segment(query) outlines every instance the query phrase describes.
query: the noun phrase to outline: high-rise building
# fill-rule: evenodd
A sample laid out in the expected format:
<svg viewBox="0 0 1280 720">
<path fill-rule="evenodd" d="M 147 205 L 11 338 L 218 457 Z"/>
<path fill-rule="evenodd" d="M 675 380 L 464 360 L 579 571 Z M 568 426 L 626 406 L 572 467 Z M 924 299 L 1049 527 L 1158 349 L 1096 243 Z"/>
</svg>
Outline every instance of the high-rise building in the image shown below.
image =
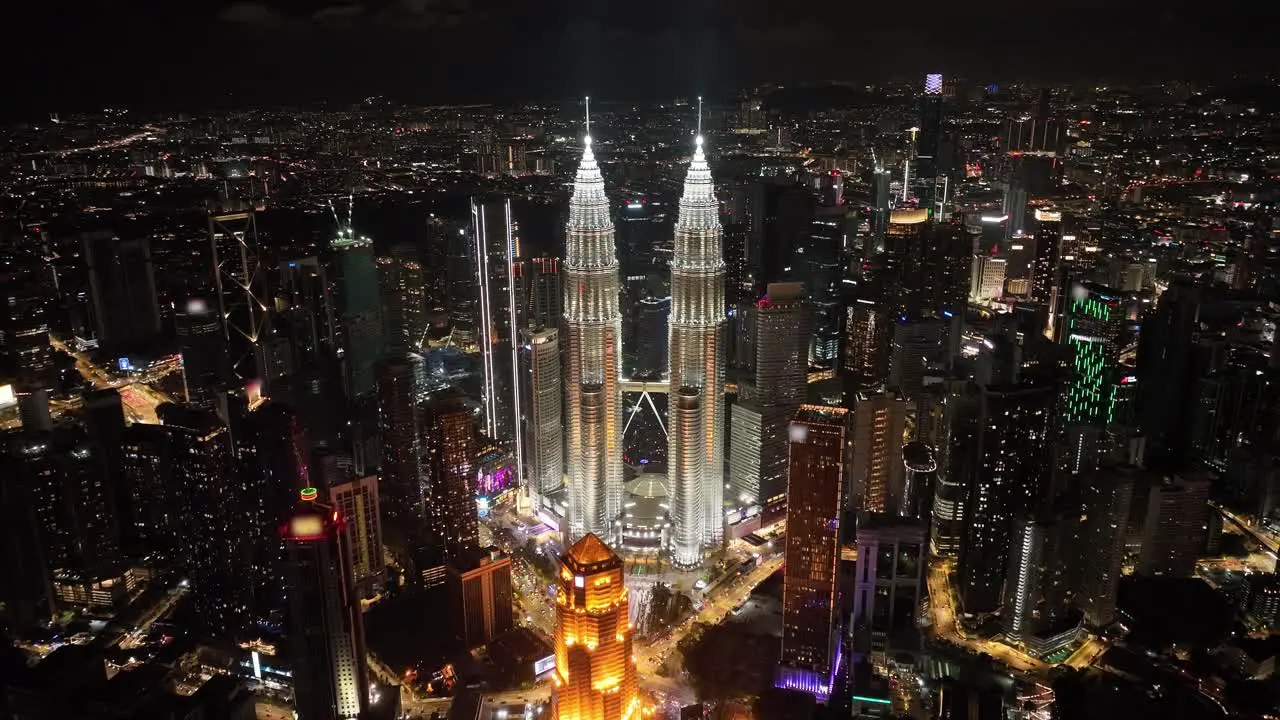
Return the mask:
<svg viewBox="0 0 1280 720">
<path fill-rule="evenodd" d="M 849 453 L 849 488 L 846 496 L 851 500 L 861 497 L 860 511 L 897 515 L 902 500 L 905 475 L 901 452 L 906 436 L 910 405 L 901 394 L 894 392 L 858 393 L 853 401 L 852 447 Z"/>
<path fill-rule="evenodd" d="M 934 489 L 938 476 L 938 463 L 933 448 L 923 442 L 913 441 L 905 444 L 901 450 L 904 471 L 901 491 L 897 504 L 897 513 L 900 517 L 924 520 L 929 516 L 926 510 L 934 495 Z"/>
<path fill-rule="evenodd" d="M 447 569 L 453 628 L 468 649 L 475 648 L 486 644 L 514 627 L 514 601 L 510 558 L 502 556 L 494 549 L 475 548 L 467 551 L 450 560 Z"/>
<path fill-rule="evenodd" d="M 916 316 L 925 308 L 928 285 L 941 279 L 925 276 L 926 237 L 932 233 L 932 225 L 929 221 L 929 214 L 926 210 L 900 209 L 891 213 L 887 230 L 884 257 L 884 279 L 881 290 L 888 310 L 895 316 L 903 315 Z"/>
<path fill-rule="evenodd" d="M 1027 647 L 1037 657 L 1056 650 L 1074 640 L 1079 622 L 1079 613 L 1070 613 L 1066 599 L 1071 588 L 1069 578 L 1072 567 L 1070 523 L 1064 518 L 1053 516 L 1022 516 L 1014 519 L 1011 528 L 1011 544 L 1006 575 L 1002 613 L 1003 628 L 1008 641 Z"/>
<path fill-rule="evenodd" d="M 953 431 L 953 470 L 965 479 L 967 490 L 965 513 L 966 533 L 960 550 L 958 573 L 959 594 L 964 611 L 973 614 L 995 611 L 1000 606 L 1000 594 L 1007 567 L 1013 519 L 1033 509 L 1047 482 L 1050 463 L 1047 450 L 1057 398 L 1057 388 L 1051 385 L 979 386 L 967 412 L 959 419 L 962 426 Z"/>
<path fill-rule="evenodd" d="M 933 210 L 937 204 L 936 193 L 944 189 L 939 187 L 936 179 L 940 171 L 945 169 L 944 160 L 941 156 L 943 151 L 943 99 L 941 74 L 928 74 L 925 78 L 923 92 L 920 98 L 920 121 L 914 150 L 915 160 L 912 172 L 918 192 L 921 207 Z"/>
<path fill-rule="evenodd" d="M 518 366 L 518 329 L 516 287 L 513 277 L 515 258 L 519 255 L 518 242 L 509 200 L 473 201 L 471 205 L 472 233 L 475 242 L 476 282 L 479 291 L 477 336 L 482 372 L 481 404 L 483 412 L 483 428 L 486 435 L 514 452 L 521 470 L 523 465 L 522 438 L 516 425 L 520 416 L 520 378 L 516 370 Z"/>
<path fill-rule="evenodd" d="M 1066 417 L 1068 422 L 1109 424 L 1125 415 L 1129 391 L 1123 386 L 1135 384 L 1127 369 L 1121 366 L 1122 336 L 1126 330 L 1125 310 L 1120 294 L 1103 286 L 1088 283 L 1074 285 L 1065 307 L 1061 340 L 1074 350 L 1074 374 L 1066 396 Z"/>
<path fill-rule="evenodd" d="M 857 557 L 852 619 L 853 625 L 854 653 L 883 662 L 887 654 L 897 650 L 911 650 L 918 647 L 918 613 L 925 591 L 924 582 L 928 543 L 926 523 L 877 514 L 859 513 L 855 536 Z"/>
<path fill-rule="evenodd" d="M 420 478 L 421 439 L 419 407 L 424 390 L 422 383 L 425 373 L 424 360 L 417 354 L 403 354 L 389 357 L 380 362 L 377 369 L 377 386 L 381 468 L 379 480 L 379 501 L 387 526 L 388 535 L 400 538 L 412 535 L 422 528 L 424 520 L 423 491 Z"/>
<path fill-rule="evenodd" d="M 1135 467 L 1102 468 L 1086 474 L 1081 480 L 1081 513 L 1077 539 L 1081 556 L 1080 585 L 1077 591 L 1077 603 L 1084 612 L 1086 622 L 1095 627 L 1104 627 L 1115 619 L 1116 600 L 1124 557 L 1126 537 L 1135 482 L 1140 477 Z"/>
<path fill-rule="evenodd" d="M 1136 572 L 1143 575 L 1190 578 L 1194 573 L 1196 562 L 1204 545 L 1210 509 L 1208 505 L 1210 483 L 1206 477 L 1194 476 L 1176 476 L 1166 479 L 1150 489 L 1142 537 L 1142 548 Z"/>
<path fill-rule="evenodd" d="M 891 317 L 884 303 L 864 297 L 859 297 L 845 307 L 846 318 L 842 348 L 841 371 L 846 397 L 851 397 L 858 392 L 879 387 L 887 381 L 890 368 Z"/>
<path fill-rule="evenodd" d="M 807 346 L 811 325 L 811 313 L 804 300 L 803 287 L 798 283 L 771 283 L 765 294 L 747 312 L 747 356 L 746 369 L 750 377 L 750 382 L 740 384 L 740 396 L 744 399 L 755 400 L 763 406 L 797 406 L 806 399 L 808 373 Z"/>
<path fill-rule="evenodd" d="M 1008 264 L 1008 259 L 984 253 L 973 255 L 971 282 L 969 294 L 970 300 L 978 302 L 986 302 L 999 299 L 1003 296 Z"/>
<path fill-rule="evenodd" d="M 841 520 L 844 503 L 844 460 L 849 412 L 840 408 L 806 405 L 798 410 L 789 429 L 789 456 L 787 514 L 788 540 L 785 551 L 783 601 L 783 631 L 779 686 L 801 690 L 824 699 L 831 691 L 832 681 L 839 668 L 841 651 L 838 594 Z"/>
<path fill-rule="evenodd" d="M 429 304 L 428 269 L 424 261 L 422 249 L 418 243 L 408 242 L 392 245 L 389 256 L 377 258 L 384 325 L 383 331 L 388 350 L 392 352 L 414 351 L 424 343 L 429 325 Z"/>
<path fill-rule="evenodd" d="M 371 597 L 381 590 L 385 574 L 385 564 L 382 554 L 382 542 L 381 521 L 378 499 L 378 476 L 372 475 L 327 486 L 330 503 L 345 521 L 345 530 L 350 536 L 347 541 L 350 552 L 353 590 L 360 598 Z"/>
<path fill-rule="evenodd" d="M 54 388 L 56 379 L 53 349 L 49 341 L 49 334 L 55 321 L 55 282 L 51 269 L 42 258 L 31 256 L 18 256 L 0 264 L 0 354 L 6 355 L 17 376 L 16 391 L 23 392 Z"/>
<path fill-rule="evenodd" d="M 33 558 L 43 558 L 41 586 L 52 589 L 54 605 L 60 609 L 111 608 L 127 596 L 119 538 L 117 503 L 101 455 L 106 449 L 74 426 L 57 428 L 51 432 L 12 432 L 6 437 L 0 460 L 6 469 L 6 483 L 16 483 L 15 493 L 33 503 L 39 547 L 34 549 Z"/>
<path fill-rule="evenodd" d="M 475 492 L 475 445 L 471 414 L 458 394 L 441 393 L 418 405 L 420 471 L 424 479 L 423 505 L 426 515 L 426 538 L 448 558 L 478 546 L 478 519 Z"/>
<path fill-rule="evenodd" d="M 252 379 L 266 380 L 269 376 L 269 363 L 266 356 L 268 344 L 272 337 L 271 317 L 267 310 L 270 302 L 266 289 L 267 273 L 261 258 L 259 239 L 256 229 L 256 214 L 253 205 L 240 199 L 227 197 L 210 207 L 207 226 L 215 297 L 223 328 L 230 372 L 237 385 Z"/>
<path fill-rule="evenodd" d="M 1034 301 L 1048 307 L 1060 291 L 1057 285 L 1062 238 L 1062 216 L 1060 212 L 1038 209 L 1034 213 L 1037 225 L 1034 237 L 1034 258 L 1031 269 L 1030 297 Z"/>
<path fill-rule="evenodd" d="M 785 508 L 787 481 L 787 428 L 797 405 L 765 405 L 754 400 L 741 400 L 732 405 L 732 411 L 729 466 L 730 500 L 741 507 L 760 505 L 762 512 L 762 523 L 767 524 L 780 519 Z"/>
<path fill-rule="evenodd" d="M 555 670 L 552 697 L 552 720 L 624 720 L 638 716 L 641 711 L 637 687 L 637 670 L 632 652 L 633 632 L 629 619 L 628 596 L 624 581 L 622 560 L 597 536 L 586 533 L 561 558 L 556 599 Z"/>
<path fill-rule="evenodd" d="M 524 385 L 527 397 L 524 421 L 526 464 L 530 492 L 536 502 L 564 485 L 564 441 L 562 371 L 559 331 L 553 327 L 532 332 L 524 345 L 530 372 Z"/>
<path fill-rule="evenodd" d="M 216 406 L 216 398 L 227 378 L 225 340 L 222 325 L 215 308 L 211 306 L 202 298 L 191 298 L 174 309 L 174 321 L 179 353 L 181 358 L 187 401 L 198 406 L 211 410 Z"/>
<path fill-rule="evenodd" d="M 301 490 L 301 499 L 280 530 L 286 549 L 285 573 L 289 599 L 289 641 L 293 665 L 294 707 L 299 720 L 359 720 L 368 709 L 369 693 L 363 621 L 359 595 L 352 586 L 353 566 L 348 532 L 344 528 L 345 518 L 340 511 L 317 501 L 318 492 L 314 487 Z"/>
<path fill-rule="evenodd" d="M 563 295 L 560 259 L 555 257 L 539 256 L 519 261 L 515 266 L 517 278 L 517 319 L 521 327 L 539 329 L 559 326 L 563 318 Z"/>
<path fill-rule="evenodd" d="M 564 266 L 564 296 L 567 367 L 565 394 L 567 441 L 566 467 L 570 492 L 569 513 L 569 534 L 572 539 L 591 532 L 609 538 L 622 504 L 622 432 L 619 376 L 621 369 L 621 317 L 618 304 L 619 278 L 613 228 L 602 176 L 591 149 L 591 140 L 588 134 L 571 199 Z"/>
<path fill-rule="evenodd" d="M 672 496 L 672 553 L 675 564 L 691 568 L 701 562 L 703 548 L 720 542 L 723 535 L 724 445 L 724 392 L 726 359 L 725 270 L 721 227 L 711 174 L 703 149 L 703 139 L 699 134 L 684 186 L 675 229 L 675 251 L 673 256 L 669 380 L 673 390 L 669 407 L 669 484 Z M 701 458 L 696 458 L 687 446 L 696 443 Z"/>
<path fill-rule="evenodd" d="M 103 231 L 83 234 L 84 254 L 91 288 L 95 329 L 100 345 L 107 349 L 127 350 L 145 345 L 159 337 L 161 327 L 150 241 L 145 237 L 121 239 L 109 232 Z"/>
<path fill-rule="evenodd" d="M 924 379 L 932 363 L 936 361 L 943 351 L 943 342 L 949 325 L 939 319 L 927 318 L 913 321 L 900 321 L 893 326 L 893 342 L 890 358 L 888 386 L 899 390 L 908 400 L 917 401 L 924 390 Z"/>
<path fill-rule="evenodd" d="M 191 582 L 193 603 L 203 624 L 213 633 L 233 638 L 247 630 L 250 623 L 254 588 L 253 553 L 245 541 L 247 528 L 255 527 L 255 508 L 250 508 L 242 474 L 236 471 L 230 434 L 226 425 L 213 413 L 177 405 L 163 405 L 157 410 L 162 423 L 171 429 L 174 492 L 178 514 L 182 521 L 183 559 Z"/>
<path fill-rule="evenodd" d="M 872 205 L 871 238 L 872 247 L 863 249 L 866 254 L 877 254 L 885 251 L 886 245 L 886 236 L 891 211 L 892 199 L 891 185 L 892 177 L 891 171 L 883 167 L 877 166 L 872 175 Z"/>
<path fill-rule="evenodd" d="M 792 265 L 793 274 L 803 283 L 812 319 L 811 336 L 809 348 L 809 365 L 833 369 L 838 359 L 841 315 L 841 284 L 844 274 L 842 259 L 845 243 L 846 208 L 835 206 L 817 208 L 806 233 L 802 235 L 796 247 Z"/>
<path fill-rule="evenodd" d="M 336 346 L 343 370 L 344 388 L 349 399 L 365 397 L 374 390 L 375 382 L 375 364 L 384 351 L 377 269 L 372 240 L 356 236 L 350 224 L 340 228 L 337 238 L 331 244 L 331 264 L 329 276 L 334 286 L 334 307 L 336 311 Z"/>
</svg>

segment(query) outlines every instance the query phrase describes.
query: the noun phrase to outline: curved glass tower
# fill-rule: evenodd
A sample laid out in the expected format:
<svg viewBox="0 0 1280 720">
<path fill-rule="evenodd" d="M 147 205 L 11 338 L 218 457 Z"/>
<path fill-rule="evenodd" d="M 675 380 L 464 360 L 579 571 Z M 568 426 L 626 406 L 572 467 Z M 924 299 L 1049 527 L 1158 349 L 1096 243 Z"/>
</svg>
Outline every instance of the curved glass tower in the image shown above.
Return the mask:
<svg viewBox="0 0 1280 720">
<path fill-rule="evenodd" d="M 567 338 L 568 368 L 565 383 L 567 424 L 567 450 L 566 465 L 569 488 L 569 539 L 578 539 L 588 532 L 612 539 L 613 525 L 621 510 L 622 490 L 621 456 L 622 452 L 621 396 L 619 382 L 621 358 L 620 345 L 619 272 L 614 235 L 603 179 L 591 149 L 591 137 L 587 134 L 571 200 L 564 267 L 564 309 Z"/>
<path fill-rule="evenodd" d="M 672 306 L 670 320 L 669 376 L 674 400 L 669 405 L 669 484 L 672 494 L 672 520 L 671 553 L 675 565 L 689 567 L 700 564 L 704 547 L 720 543 L 723 537 L 725 336 L 727 324 L 725 309 L 725 269 L 722 232 L 711 174 L 703 149 L 703 138 L 699 135 L 684 186 L 675 227 L 671 278 Z"/>
</svg>

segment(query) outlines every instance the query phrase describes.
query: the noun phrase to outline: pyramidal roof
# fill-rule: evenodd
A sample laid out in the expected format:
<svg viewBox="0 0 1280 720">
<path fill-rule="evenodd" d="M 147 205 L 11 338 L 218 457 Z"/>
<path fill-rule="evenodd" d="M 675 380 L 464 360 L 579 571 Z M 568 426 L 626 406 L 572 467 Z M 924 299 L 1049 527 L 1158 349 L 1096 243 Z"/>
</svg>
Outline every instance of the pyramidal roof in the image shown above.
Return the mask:
<svg viewBox="0 0 1280 720">
<path fill-rule="evenodd" d="M 587 269 L 612 267 L 617 265 L 616 253 L 613 237 L 613 226 L 610 216 L 604 181 L 592 149 L 592 142 L 588 113 L 587 128 L 582 159 L 576 173 L 573 191 L 571 195 L 565 258 L 565 264 L 571 268 Z"/>
<path fill-rule="evenodd" d="M 602 540 L 596 534 L 588 533 L 574 543 L 568 551 L 565 557 L 566 561 L 571 565 L 583 568 L 599 565 L 620 562 L 618 555 Z"/>
</svg>

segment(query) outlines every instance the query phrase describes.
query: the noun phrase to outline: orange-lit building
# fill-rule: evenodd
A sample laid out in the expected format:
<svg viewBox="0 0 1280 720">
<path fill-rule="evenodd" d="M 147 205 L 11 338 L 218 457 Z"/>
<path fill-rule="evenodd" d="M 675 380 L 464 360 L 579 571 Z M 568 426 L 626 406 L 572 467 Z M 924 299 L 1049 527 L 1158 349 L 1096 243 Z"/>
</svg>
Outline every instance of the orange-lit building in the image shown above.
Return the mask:
<svg viewBox="0 0 1280 720">
<path fill-rule="evenodd" d="M 561 559 L 555 635 L 555 664 L 552 720 L 629 720 L 640 716 L 635 662 L 632 653 L 633 635 L 628 614 L 628 595 L 624 585 L 623 561 L 595 534 L 587 534 L 577 541 Z"/>
</svg>

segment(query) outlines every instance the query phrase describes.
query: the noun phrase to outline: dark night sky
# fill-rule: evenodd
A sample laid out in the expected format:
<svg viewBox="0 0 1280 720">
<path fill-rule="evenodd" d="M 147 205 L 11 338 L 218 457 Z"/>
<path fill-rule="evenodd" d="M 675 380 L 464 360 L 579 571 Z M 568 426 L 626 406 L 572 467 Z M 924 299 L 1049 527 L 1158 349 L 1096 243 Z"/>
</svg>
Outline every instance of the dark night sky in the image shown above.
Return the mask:
<svg viewBox="0 0 1280 720">
<path fill-rule="evenodd" d="M 0 16 L 10 60 L 5 105 L 24 114 L 116 103 L 171 109 L 218 104 L 350 99 L 383 93 L 408 102 L 491 101 L 558 98 L 583 94 L 626 99 L 664 98 L 700 93 L 715 96 L 754 82 L 835 79 L 861 80 L 914 75 L 932 69 L 994 80 L 1134 79 L 1196 77 L 1276 68 L 1277 51 L 1267 47 L 1280 16 L 1279 4 L 1260 0 L 1223 0 L 1195 5 L 1144 0 L 910 0 L 869 4 L 856 0 L 303 0 L 4 0 Z"/>
</svg>

